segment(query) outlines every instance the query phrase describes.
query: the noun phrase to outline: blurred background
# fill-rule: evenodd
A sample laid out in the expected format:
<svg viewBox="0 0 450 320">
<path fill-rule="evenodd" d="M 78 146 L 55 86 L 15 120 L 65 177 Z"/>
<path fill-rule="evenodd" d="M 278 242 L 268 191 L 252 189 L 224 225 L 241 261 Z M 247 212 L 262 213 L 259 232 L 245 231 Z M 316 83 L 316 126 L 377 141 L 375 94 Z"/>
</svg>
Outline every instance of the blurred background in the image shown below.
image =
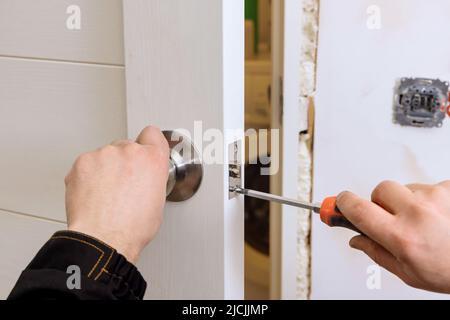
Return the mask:
<svg viewBox="0 0 450 320">
<path fill-rule="evenodd" d="M 272 0 L 245 0 L 245 98 L 245 123 L 246 129 L 265 129 L 270 130 L 272 125 L 271 94 L 272 76 Z M 268 202 L 256 199 L 246 198 L 245 205 L 245 299 L 269 299 L 270 293 L 270 206 Z M 249 159 L 248 151 L 246 154 L 245 183 L 247 188 L 270 193 L 270 176 L 264 176 L 260 174 L 263 165 L 255 159 Z"/>
</svg>

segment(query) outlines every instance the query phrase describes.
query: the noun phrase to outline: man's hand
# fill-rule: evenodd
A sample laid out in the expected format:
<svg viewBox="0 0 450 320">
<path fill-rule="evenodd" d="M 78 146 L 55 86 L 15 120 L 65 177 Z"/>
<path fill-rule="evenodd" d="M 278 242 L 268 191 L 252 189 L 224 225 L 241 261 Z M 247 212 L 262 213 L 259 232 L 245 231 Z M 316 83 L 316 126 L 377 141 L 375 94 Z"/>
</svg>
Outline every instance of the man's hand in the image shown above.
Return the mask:
<svg viewBox="0 0 450 320">
<path fill-rule="evenodd" d="M 128 141 L 119 141 L 94 152 L 81 155 L 66 178 L 66 206 L 69 230 L 90 235 L 110 245 L 127 258 L 130 262 L 135 263 L 144 247 L 154 238 L 163 220 L 163 209 L 166 197 L 166 185 L 168 177 L 169 150 L 168 143 L 159 129 L 148 127 L 140 135 L 136 142 Z"/>
<path fill-rule="evenodd" d="M 431 186 L 418 184 L 404 186 L 394 182 L 387 181 L 382 183 L 373 191 L 372 202 L 364 200 L 349 192 L 342 193 L 338 198 L 337 205 L 347 218 L 367 236 L 355 236 L 349 243 L 354 248 L 363 251 L 378 264 L 396 275 L 409 285 L 417 288 L 444 293 L 450 293 L 450 181 Z"/>
</svg>

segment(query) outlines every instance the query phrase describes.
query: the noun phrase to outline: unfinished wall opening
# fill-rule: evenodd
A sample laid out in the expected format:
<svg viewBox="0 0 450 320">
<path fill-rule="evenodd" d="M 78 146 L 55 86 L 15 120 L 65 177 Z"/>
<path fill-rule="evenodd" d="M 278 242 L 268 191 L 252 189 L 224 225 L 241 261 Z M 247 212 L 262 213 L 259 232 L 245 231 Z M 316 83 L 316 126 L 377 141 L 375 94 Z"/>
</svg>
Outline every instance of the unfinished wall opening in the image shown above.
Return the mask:
<svg viewBox="0 0 450 320">
<path fill-rule="evenodd" d="M 307 201 L 312 201 L 313 165 L 314 141 L 314 119 L 315 107 L 314 98 L 316 90 L 316 76 L 319 24 L 320 0 L 302 0 L 301 11 L 302 9 L 301 42 L 300 71 L 300 88 L 299 107 L 303 112 L 306 122 L 306 130 L 301 132 L 299 136 L 299 152 L 298 159 L 299 163 L 298 190 L 298 198 Z M 309 299 L 311 294 L 311 212 L 300 209 L 297 218 L 297 263 L 296 267 L 297 279 L 296 293 L 298 299 Z"/>
</svg>

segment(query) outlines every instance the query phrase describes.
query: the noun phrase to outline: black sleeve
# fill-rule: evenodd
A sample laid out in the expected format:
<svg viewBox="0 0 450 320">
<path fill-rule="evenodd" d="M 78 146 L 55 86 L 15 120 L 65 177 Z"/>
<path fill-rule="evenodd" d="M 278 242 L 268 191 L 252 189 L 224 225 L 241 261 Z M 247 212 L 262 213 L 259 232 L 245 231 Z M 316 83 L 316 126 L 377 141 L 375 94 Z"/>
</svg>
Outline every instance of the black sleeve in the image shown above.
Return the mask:
<svg viewBox="0 0 450 320">
<path fill-rule="evenodd" d="M 146 289 L 146 283 L 136 267 L 130 263 L 118 252 L 106 244 L 92 237 L 74 232 L 62 231 L 56 233 L 43 247 L 21 275 L 8 299 L 12 300 L 25 299 L 42 299 L 46 300 L 63 299 L 90 300 L 142 300 Z"/>
</svg>

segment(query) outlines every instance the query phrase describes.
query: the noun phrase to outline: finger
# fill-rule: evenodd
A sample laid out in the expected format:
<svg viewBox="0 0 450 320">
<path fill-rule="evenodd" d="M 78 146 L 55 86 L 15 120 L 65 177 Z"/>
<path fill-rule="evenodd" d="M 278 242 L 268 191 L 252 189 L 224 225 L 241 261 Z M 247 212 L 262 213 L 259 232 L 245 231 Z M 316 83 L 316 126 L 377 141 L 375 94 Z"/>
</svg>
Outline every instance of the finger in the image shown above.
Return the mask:
<svg viewBox="0 0 450 320">
<path fill-rule="evenodd" d="M 396 223 L 395 217 L 376 204 L 361 198 L 350 192 L 342 192 L 337 198 L 337 206 L 345 217 L 364 234 L 382 245 L 389 250 L 394 249 L 392 244 L 395 244 L 395 234 L 396 230 L 395 221 Z"/>
<path fill-rule="evenodd" d="M 364 236 L 356 236 L 350 240 L 350 246 L 355 249 L 363 252 L 373 260 L 377 264 L 399 277 L 404 282 L 412 286 L 415 286 L 414 280 L 410 277 L 404 272 L 401 264 L 396 257 L 380 245 L 374 241 Z"/>
<path fill-rule="evenodd" d="M 119 147 L 135 143 L 136 142 L 134 142 L 130 140 L 117 140 L 119 141 L 114 141 L 111 145 Z"/>
<path fill-rule="evenodd" d="M 417 183 L 413 184 L 409 184 L 405 186 L 413 192 L 413 193 L 419 191 L 427 191 L 431 189 L 432 187 L 432 186 L 425 184 L 420 184 Z"/>
<path fill-rule="evenodd" d="M 450 190 L 450 180 L 448 180 L 438 183 L 438 185 L 446 188 Z"/>
<path fill-rule="evenodd" d="M 160 129 L 152 126 L 148 126 L 142 131 L 136 141 L 138 143 L 142 145 L 151 145 L 159 147 L 168 147 L 167 141 L 162 133 Z"/>
<path fill-rule="evenodd" d="M 400 213 L 405 207 L 409 207 L 414 201 L 414 195 L 412 191 L 408 188 L 396 182 L 390 181 L 386 181 L 379 184 L 373 191 L 371 197 L 372 201 L 380 206 L 392 214 Z"/>
</svg>

